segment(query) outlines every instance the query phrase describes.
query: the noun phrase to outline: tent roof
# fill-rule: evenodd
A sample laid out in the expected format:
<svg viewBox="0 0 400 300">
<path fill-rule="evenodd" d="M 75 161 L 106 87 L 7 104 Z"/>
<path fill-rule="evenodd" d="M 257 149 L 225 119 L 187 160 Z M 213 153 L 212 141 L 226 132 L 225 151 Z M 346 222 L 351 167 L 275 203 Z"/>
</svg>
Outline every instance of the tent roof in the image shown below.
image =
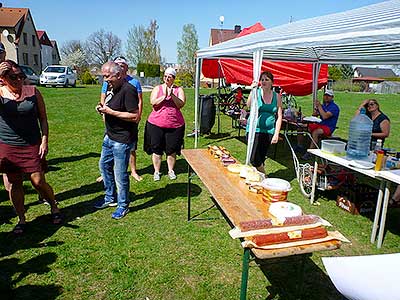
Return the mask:
<svg viewBox="0 0 400 300">
<path fill-rule="evenodd" d="M 251 59 L 255 51 L 262 49 L 264 59 L 281 61 L 314 62 L 333 64 L 341 63 L 346 64 L 400 64 L 400 0 L 392 0 L 347 11 L 290 23 L 238 38 L 206 48 L 200 49 L 197 53 L 197 58 L 234 58 Z"/>
</svg>

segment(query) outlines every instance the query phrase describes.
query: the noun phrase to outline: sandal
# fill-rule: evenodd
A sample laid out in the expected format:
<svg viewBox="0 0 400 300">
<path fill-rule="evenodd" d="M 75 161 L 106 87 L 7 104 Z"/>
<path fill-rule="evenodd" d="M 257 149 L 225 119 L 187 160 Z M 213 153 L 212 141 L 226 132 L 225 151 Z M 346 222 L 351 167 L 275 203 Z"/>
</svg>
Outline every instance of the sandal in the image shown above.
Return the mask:
<svg viewBox="0 0 400 300">
<path fill-rule="evenodd" d="M 63 218 L 60 212 L 56 212 L 58 213 L 52 213 L 51 216 L 53 225 L 61 225 L 63 222 Z"/>
<path fill-rule="evenodd" d="M 19 236 L 23 235 L 26 230 L 27 225 L 26 223 L 22 224 L 23 223 L 18 223 L 14 228 L 12 231 L 12 232 L 15 236 Z"/>
<path fill-rule="evenodd" d="M 393 198 L 391 198 L 388 203 L 388 207 L 393 208 L 400 208 L 400 201 L 396 200 Z"/>
</svg>

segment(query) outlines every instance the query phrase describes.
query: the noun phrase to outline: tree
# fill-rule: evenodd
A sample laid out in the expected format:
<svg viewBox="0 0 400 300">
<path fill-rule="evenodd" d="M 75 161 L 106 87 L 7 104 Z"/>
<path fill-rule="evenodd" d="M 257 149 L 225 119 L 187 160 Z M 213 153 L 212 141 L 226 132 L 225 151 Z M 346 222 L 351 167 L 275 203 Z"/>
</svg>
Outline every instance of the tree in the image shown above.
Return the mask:
<svg viewBox="0 0 400 300">
<path fill-rule="evenodd" d="M 62 61 L 61 59 L 61 64 L 70 66 L 73 68 L 78 70 L 78 71 L 83 69 L 87 67 L 88 65 L 87 59 L 85 54 L 82 49 L 79 49 L 79 48 L 67 55 L 64 55 Z"/>
<path fill-rule="evenodd" d="M 127 58 L 130 63 L 134 66 L 137 66 L 140 62 L 144 62 L 145 52 L 144 47 L 145 49 L 145 30 L 144 26 L 140 25 L 129 30 L 128 34 L 127 45 Z"/>
<path fill-rule="evenodd" d="M 85 53 L 83 44 L 82 43 L 80 40 L 71 40 L 64 43 L 60 50 L 61 54 L 61 58 L 64 59 L 73 53 L 74 53 L 78 50 L 81 50 L 83 54 L 84 53 Z"/>
<path fill-rule="evenodd" d="M 177 41 L 177 49 L 178 53 L 177 57 L 179 65 L 183 71 L 191 75 L 193 80 L 195 73 L 195 52 L 199 49 L 198 42 L 198 38 L 196 30 L 194 24 L 185 24 L 183 27 L 183 31 L 181 41 Z"/>
<path fill-rule="evenodd" d="M 160 64 L 161 60 L 160 50 L 160 46 L 156 38 L 156 33 L 159 27 L 157 24 L 156 20 L 152 20 L 148 28 L 144 28 L 142 25 L 136 26 L 129 30 L 128 34 L 127 49 L 127 58 L 132 65 L 137 66 L 138 63 Z"/>
<path fill-rule="evenodd" d="M 353 78 L 354 72 L 354 71 L 351 65 L 346 65 L 342 64 L 340 67 L 340 70 L 342 74 L 342 78 L 344 79 L 348 79 Z"/>
<path fill-rule="evenodd" d="M 119 38 L 111 32 L 106 32 L 102 29 L 98 31 L 91 34 L 88 38 L 85 45 L 86 52 L 89 59 L 89 63 L 97 65 L 101 65 L 113 58 L 121 53 L 121 39 Z"/>
<path fill-rule="evenodd" d="M 335 81 L 342 79 L 342 73 L 338 66 L 334 65 L 330 65 L 328 69 L 329 77 L 331 79 Z"/>
</svg>

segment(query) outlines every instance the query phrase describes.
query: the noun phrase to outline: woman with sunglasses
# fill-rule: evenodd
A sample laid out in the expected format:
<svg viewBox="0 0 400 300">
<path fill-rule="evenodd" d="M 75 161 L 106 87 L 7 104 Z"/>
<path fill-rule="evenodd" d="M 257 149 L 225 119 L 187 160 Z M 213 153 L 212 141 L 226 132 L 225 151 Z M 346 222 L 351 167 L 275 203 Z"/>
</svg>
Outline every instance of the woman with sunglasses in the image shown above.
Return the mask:
<svg viewBox="0 0 400 300">
<path fill-rule="evenodd" d="M 151 92 L 150 101 L 153 109 L 148 118 L 145 129 L 144 149 L 148 155 L 152 155 L 152 160 L 154 168 L 154 172 L 153 177 L 154 181 L 159 181 L 161 176 L 160 170 L 163 152 L 165 151 L 168 169 L 168 175 L 171 180 L 175 180 L 176 176 L 174 170 L 176 159 L 176 155 L 180 155 L 184 139 L 185 123 L 181 110 L 185 103 L 185 95 L 183 89 L 174 84 L 176 73 L 175 69 L 170 67 L 165 70 L 163 79 L 164 83 L 155 87 Z"/>
<path fill-rule="evenodd" d="M 52 223 L 58 225 L 63 221 L 60 212 L 55 201 L 54 193 L 50 185 L 46 182 L 44 172 L 42 166 L 42 161 L 45 157 L 48 151 L 48 125 L 45 105 L 42 97 L 39 91 L 33 86 L 24 85 L 25 75 L 17 64 L 10 59 L 0 63 L 0 78 L 3 82 L 3 86 L 0 87 L 0 172 L 6 173 L 10 184 L 10 188 L 9 195 L 19 219 L 18 223 L 12 232 L 17 235 L 23 234 L 26 228 L 26 222 L 24 204 L 23 175 L 27 174 L 34 188 L 49 202 L 51 209 Z"/>
<path fill-rule="evenodd" d="M 382 146 L 385 139 L 389 136 L 390 132 L 390 120 L 380 109 L 379 102 L 375 99 L 367 99 L 362 102 L 360 106 L 356 112 L 356 115 L 359 114 L 361 109 L 364 108 L 366 109 L 366 114 L 373 122 L 372 134 L 371 139 L 371 146 L 373 149 L 378 139 L 382 139 Z"/>
</svg>

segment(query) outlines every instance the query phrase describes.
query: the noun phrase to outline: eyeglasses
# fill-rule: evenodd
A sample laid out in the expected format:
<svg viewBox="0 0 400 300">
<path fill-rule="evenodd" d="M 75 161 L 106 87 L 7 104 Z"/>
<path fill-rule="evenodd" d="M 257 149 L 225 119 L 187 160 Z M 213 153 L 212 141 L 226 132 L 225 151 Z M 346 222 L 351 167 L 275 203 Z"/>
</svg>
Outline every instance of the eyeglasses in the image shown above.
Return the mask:
<svg viewBox="0 0 400 300">
<path fill-rule="evenodd" d="M 8 77 L 10 80 L 15 81 L 18 79 L 23 80 L 27 77 L 26 76 L 24 73 L 19 73 L 15 74 L 9 74 Z"/>
</svg>

